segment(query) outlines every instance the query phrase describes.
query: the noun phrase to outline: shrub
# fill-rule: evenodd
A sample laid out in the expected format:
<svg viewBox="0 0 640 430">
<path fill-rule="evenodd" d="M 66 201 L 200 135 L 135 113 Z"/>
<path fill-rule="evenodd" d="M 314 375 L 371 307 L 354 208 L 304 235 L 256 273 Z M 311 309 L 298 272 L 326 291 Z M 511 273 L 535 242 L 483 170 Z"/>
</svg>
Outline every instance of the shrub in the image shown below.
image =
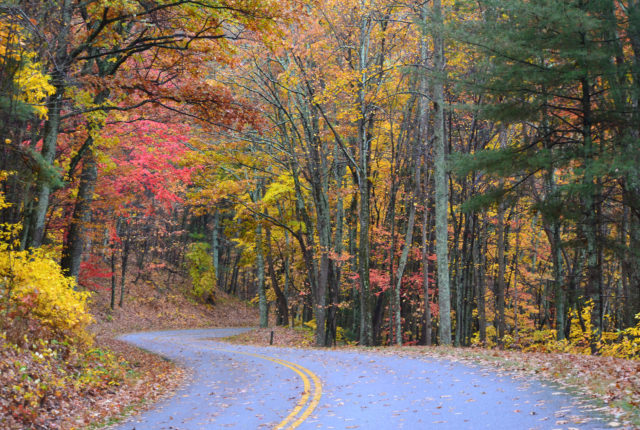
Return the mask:
<svg viewBox="0 0 640 430">
<path fill-rule="evenodd" d="M 59 265 L 41 249 L 25 251 L 16 251 L 11 248 L 13 244 L 5 240 L 0 243 L 0 304 L 5 317 L 5 324 L 9 321 L 20 324 L 34 320 L 52 331 L 56 337 L 70 336 L 75 339 L 88 340 L 85 328 L 92 320 L 87 308 L 88 292 L 75 291 L 76 284 L 74 279 L 63 275 Z"/>
<path fill-rule="evenodd" d="M 209 244 L 202 242 L 195 242 L 190 245 L 187 254 L 186 252 L 187 267 L 192 281 L 193 293 L 197 298 L 205 302 L 214 303 L 215 299 L 216 275 L 213 263 L 213 259 L 209 253 Z"/>
<path fill-rule="evenodd" d="M 616 332 L 604 332 L 598 345 L 600 355 L 632 359 L 640 359 L 640 313 L 635 316 L 637 321 L 636 325 Z"/>
</svg>

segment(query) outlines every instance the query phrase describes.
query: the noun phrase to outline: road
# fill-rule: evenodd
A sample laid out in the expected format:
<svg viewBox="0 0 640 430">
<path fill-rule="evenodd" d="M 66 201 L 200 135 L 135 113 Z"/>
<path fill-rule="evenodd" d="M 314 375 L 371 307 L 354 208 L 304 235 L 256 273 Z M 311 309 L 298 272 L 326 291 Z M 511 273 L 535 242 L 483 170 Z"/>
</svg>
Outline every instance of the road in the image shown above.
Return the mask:
<svg viewBox="0 0 640 430">
<path fill-rule="evenodd" d="M 375 354 L 371 352 L 243 346 L 220 342 L 216 338 L 237 334 L 248 329 L 202 329 L 129 334 L 121 339 L 162 355 L 192 369 L 192 376 L 186 385 L 171 398 L 157 404 L 152 409 L 117 426 L 117 430 L 174 429 L 186 430 L 207 429 L 376 429 L 587 429 L 606 428 L 605 422 L 587 412 L 584 405 L 555 387 L 536 381 L 522 381 L 480 366 L 475 367 L 433 358 L 410 358 Z"/>
</svg>

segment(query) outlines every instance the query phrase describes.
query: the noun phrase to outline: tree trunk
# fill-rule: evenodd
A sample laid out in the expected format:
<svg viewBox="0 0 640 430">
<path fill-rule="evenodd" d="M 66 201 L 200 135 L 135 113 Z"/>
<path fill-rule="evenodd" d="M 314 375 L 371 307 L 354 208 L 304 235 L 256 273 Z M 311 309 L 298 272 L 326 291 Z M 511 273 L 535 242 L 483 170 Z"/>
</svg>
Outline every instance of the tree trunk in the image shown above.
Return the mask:
<svg viewBox="0 0 640 430">
<path fill-rule="evenodd" d="M 505 210 L 504 205 L 501 201 L 498 205 L 498 217 L 497 246 L 498 271 L 496 287 L 496 313 L 497 343 L 502 345 L 502 340 L 505 335 L 505 268 L 506 264 L 505 255 L 505 227 L 504 214 Z"/>
<path fill-rule="evenodd" d="M 395 313 L 396 339 L 396 344 L 401 346 L 403 341 L 402 336 L 401 301 L 401 291 L 402 281 L 409 254 L 413 244 L 413 234 L 415 223 L 416 208 L 418 196 L 420 188 L 420 158 L 419 154 L 414 154 L 414 158 L 415 162 L 413 168 L 414 177 L 413 178 L 413 188 L 411 198 L 408 203 L 409 211 L 406 234 L 402 252 L 398 265 L 396 284 L 394 293 L 396 306 Z"/>
<path fill-rule="evenodd" d="M 216 280 L 216 288 L 220 288 L 220 284 L 219 282 L 220 276 L 220 270 L 219 272 L 220 264 L 220 240 L 219 236 L 220 220 L 219 221 L 220 215 L 219 210 L 215 210 L 213 216 L 213 222 L 211 240 L 211 250 L 214 269 Z"/>
<path fill-rule="evenodd" d="M 505 222 L 504 218 L 506 209 L 504 202 L 499 201 L 497 211 L 498 222 L 497 229 L 497 258 L 498 270 L 497 281 L 495 290 L 496 306 L 495 324 L 497 331 L 497 343 L 502 347 L 502 340 L 506 333 L 505 320 L 505 278 L 506 268 L 505 249 L 506 243 Z M 505 127 L 501 127 L 499 134 L 499 140 L 500 148 L 504 150 L 508 145 L 508 131 Z M 504 180 L 500 179 L 500 187 L 504 187 Z"/>
<path fill-rule="evenodd" d="M 518 267 L 520 247 L 520 238 L 521 228 L 519 224 L 519 216 L 516 216 L 516 220 L 517 228 L 515 241 L 514 260 L 514 282 L 513 287 L 514 303 L 513 307 L 514 311 L 514 335 L 515 343 L 518 344 L 519 342 L 519 336 L 518 315 L 519 311 L 518 282 Z"/>
<path fill-rule="evenodd" d="M 48 119 L 45 126 L 42 148 L 42 158 L 44 165 L 40 166 L 40 170 L 38 175 L 37 192 L 37 200 L 32 210 L 29 228 L 25 230 L 28 234 L 25 244 L 27 248 L 36 248 L 42 245 L 44 237 L 46 216 L 49 205 L 49 200 L 52 187 L 52 180 L 50 176 L 55 174 L 52 172 L 57 146 L 57 140 L 59 131 L 64 87 L 61 85 L 56 87 L 56 91 L 48 105 Z"/>
<path fill-rule="evenodd" d="M 352 200 L 347 214 L 348 236 L 348 248 L 350 257 L 350 269 L 352 273 L 358 273 L 358 269 L 359 265 L 358 261 L 357 244 L 357 232 L 358 228 L 357 223 L 358 201 L 356 195 Z M 360 293 L 358 288 L 359 280 L 354 279 L 351 283 L 352 317 L 351 331 L 354 335 L 360 332 L 360 312 Z"/>
<path fill-rule="evenodd" d="M 446 162 L 446 153 L 444 110 L 444 82 L 445 66 L 444 57 L 443 22 L 441 0 L 434 0 L 432 6 L 434 25 L 433 39 L 434 43 L 434 68 L 437 75 L 433 83 L 434 113 L 435 182 L 436 206 L 436 249 L 438 273 L 437 272 L 440 315 L 439 330 L 440 344 L 451 345 L 450 294 L 449 267 L 448 258 L 448 223 L 447 219 L 448 197 L 448 174 Z"/>
<path fill-rule="evenodd" d="M 395 311 L 395 319 L 396 341 L 396 345 L 402 345 L 403 340 L 402 335 L 401 304 L 401 289 L 403 276 L 406 266 L 410 249 L 412 248 L 413 235 L 413 231 L 415 223 L 415 213 L 416 211 L 414 199 L 411 199 L 409 210 L 409 215 L 407 228 L 403 250 L 398 265 L 396 284 L 394 293 Z"/>
<path fill-rule="evenodd" d="M 266 242 L 267 250 L 266 248 L 267 267 L 268 269 L 272 287 L 276 295 L 277 311 L 277 315 L 276 324 L 282 326 L 288 326 L 289 322 L 288 302 L 286 297 L 279 285 L 274 265 L 271 244 L 271 232 L 269 226 L 266 229 Z"/>
<path fill-rule="evenodd" d="M 116 262 L 115 252 L 115 248 L 112 242 L 110 246 L 111 254 L 110 258 L 111 278 L 111 286 L 110 307 L 113 311 L 115 307 L 116 287 L 116 267 L 115 260 Z"/>
<path fill-rule="evenodd" d="M 125 287 L 126 273 L 128 265 L 130 251 L 131 239 L 130 235 L 131 231 L 126 231 L 126 237 L 122 242 L 123 247 L 121 253 L 121 267 L 120 292 L 119 307 L 123 307 L 125 292 Z M 121 227 L 123 227 L 124 220 L 120 220 Z M 121 237 L 125 236 L 125 232 L 121 231 Z"/>
<path fill-rule="evenodd" d="M 333 249 L 336 256 L 340 257 L 343 251 L 344 221 L 344 204 L 342 194 L 344 183 L 344 178 L 346 171 L 346 166 L 340 155 L 339 147 L 334 150 L 336 163 L 334 170 L 335 181 L 337 189 L 337 200 L 335 214 L 335 229 L 333 243 Z M 329 284 L 329 297 L 330 301 L 327 316 L 326 338 L 325 343 L 328 346 L 333 344 L 335 345 L 337 333 L 337 318 L 340 290 L 341 264 L 332 263 L 331 267 L 332 269 Z"/>
<path fill-rule="evenodd" d="M 594 310 L 592 319 L 596 332 L 594 337 L 591 341 L 591 349 L 594 354 L 597 350 L 596 344 L 603 327 L 602 276 L 598 247 L 599 243 L 599 201 L 597 180 L 595 176 L 594 167 L 596 151 L 592 133 L 593 125 L 591 99 L 591 88 L 587 78 L 581 78 L 582 96 L 583 121 L 584 169 L 584 175 L 583 182 L 586 192 L 583 198 L 584 202 L 585 220 L 584 230 L 587 244 L 586 256 L 587 268 L 587 288 L 586 295 L 594 301 Z M 583 40 L 586 45 L 586 39 Z"/>
<path fill-rule="evenodd" d="M 261 328 L 265 328 L 268 327 L 268 307 L 265 284 L 265 271 L 262 234 L 262 226 L 259 221 L 256 230 L 256 270 L 259 304 L 259 323 Z"/>
<path fill-rule="evenodd" d="M 430 225 L 429 220 L 428 203 L 428 199 L 425 197 L 425 207 L 423 215 L 422 232 L 422 257 L 423 279 L 424 301 L 424 317 L 425 323 L 424 336 L 426 346 L 431 346 L 432 342 L 432 328 L 431 303 L 429 293 L 429 248 L 428 233 Z"/>
<path fill-rule="evenodd" d="M 430 183 L 431 173 L 428 167 L 430 159 L 429 154 L 429 131 L 430 119 L 429 98 L 428 94 L 429 90 L 429 80 L 426 73 L 422 73 L 419 82 L 420 97 L 418 102 L 419 116 L 419 121 L 418 138 L 423 144 L 424 150 L 421 156 L 424 173 L 424 180 L 418 179 L 418 183 L 422 185 L 421 190 L 421 194 L 424 206 L 422 225 L 422 259 L 424 302 L 424 319 L 425 323 L 424 332 L 424 343 L 429 346 L 432 344 L 432 325 L 431 304 L 429 292 L 429 277 L 430 273 L 429 266 L 429 256 L 430 244 L 429 239 L 431 217 L 429 216 L 430 200 Z M 428 70 L 429 62 L 428 55 L 429 49 L 425 34 L 423 34 L 419 44 L 420 61 L 424 69 Z M 420 12 L 420 20 L 425 23 L 429 14 L 428 7 L 428 3 L 424 2 L 423 6 Z"/>
<path fill-rule="evenodd" d="M 93 200 L 94 187 L 97 180 L 97 166 L 95 158 L 92 153 L 85 158 L 80 178 L 80 183 L 71 222 L 62 252 L 61 267 L 66 274 L 77 279 L 79 272 L 84 247 L 85 225 L 89 222 L 91 215 L 91 204 Z"/>
<path fill-rule="evenodd" d="M 369 257 L 370 253 L 369 234 L 369 219 L 370 215 L 368 183 L 368 178 L 362 177 L 360 187 L 360 206 L 359 221 L 360 225 L 358 249 L 358 270 L 360 285 L 360 343 L 365 346 L 372 346 L 372 331 L 370 285 L 369 276 Z"/>
<path fill-rule="evenodd" d="M 369 133 L 373 114 L 368 109 L 366 98 L 366 89 L 369 81 L 368 64 L 370 37 L 372 26 L 372 20 L 370 16 L 362 17 L 360 28 L 360 38 L 358 70 L 359 74 L 358 103 L 359 110 L 358 133 L 359 165 L 358 164 L 359 216 L 358 269 L 360 288 L 360 345 L 369 346 L 373 344 L 372 316 L 370 282 L 370 243 L 369 239 L 370 225 L 370 205 L 369 162 L 371 157 L 370 150 L 371 137 Z"/>
<path fill-rule="evenodd" d="M 482 346 L 486 345 L 486 320 L 485 297 L 484 270 L 486 263 L 486 244 L 485 247 L 485 253 L 481 252 L 483 243 L 486 243 L 486 238 L 482 236 L 486 229 L 486 220 L 483 220 L 483 226 L 479 228 L 478 237 L 474 242 L 474 256 L 475 278 L 477 301 L 479 333 L 479 339 Z"/>
<path fill-rule="evenodd" d="M 23 230 L 29 234 L 24 241 L 26 247 L 36 248 L 42 245 L 44 237 L 46 216 L 49 204 L 49 200 L 52 187 L 52 179 L 55 175 L 53 168 L 57 147 L 57 142 L 61 119 L 62 105 L 66 88 L 66 73 L 69 66 L 68 61 L 68 40 L 70 33 L 72 17 L 72 0 L 61 0 L 60 5 L 59 29 L 56 41 L 55 52 L 53 60 L 56 67 L 52 76 L 52 83 L 55 88 L 55 93 L 50 98 L 47 104 L 48 112 L 48 118 L 45 123 L 41 154 L 43 163 L 38 173 L 37 193 L 37 201 L 30 215 L 30 219 L 25 220 L 31 225 Z"/>
<path fill-rule="evenodd" d="M 390 242 L 388 250 L 389 296 L 390 294 L 389 307 L 389 317 L 388 321 L 389 331 L 389 335 L 388 344 L 396 343 L 396 337 L 395 316 L 396 310 L 400 302 L 400 293 L 396 294 L 394 282 L 395 278 L 395 270 L 394 270 L 396 243 L 396 236 L 395 232 L 396 224 L 397 177 L 395 172 L 397 168 L 395 164 L 395 149 L 392 142 L 391 156 L 392 160 L 391 169 L 391 183 L 389 207 L 387 218 L 390 225 Z M 378 313 L 374 314 L 374 339 L 377 344 L 380 338 L 380 329 L 383 317 L 379 318 Z M 380 294 L 377 299 L 380 308 L 383 308 L 384 295 Z"/>
</svg>

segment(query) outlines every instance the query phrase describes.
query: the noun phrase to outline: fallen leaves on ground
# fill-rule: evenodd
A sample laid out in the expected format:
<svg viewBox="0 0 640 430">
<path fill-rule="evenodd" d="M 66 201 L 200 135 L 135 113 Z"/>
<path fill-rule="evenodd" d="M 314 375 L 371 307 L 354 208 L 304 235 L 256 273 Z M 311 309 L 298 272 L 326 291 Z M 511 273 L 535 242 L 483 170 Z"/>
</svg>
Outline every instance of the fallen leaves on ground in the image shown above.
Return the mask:
<svg viewBox="0 0 640 430">
<path fill-rule="evenodd" d="M 188 374 L 186 370 L 159 356 L 114 339 L 105 338 L 98 340 L 100 344 L 126 358 L 132 366 L 133 374 L 130 379 L 116 390 L 104 396 L 98 396 L 88 402 L 84 399 L 74 408 L 77 414 L 62 422 L 62 428 L 84 427 L 91 423 L 113 423 L 123 416 L 145 408 L 151 406 L 160 399 L 172 395 L 182 384 Z"/>
<path fill-rule="evenodd" d="M 56 348 L 56 345 L 40 340 L 21 345 L 4 342 L 0 350 L 0 426 L 4 429 L 23 429 L 28 428 L 59 429 L 85 428 L 91 423 L 118 415 L 136 405 L 140 405 L 143 398 L 148 403 L 173 390 L 184 379 L 184 370 L 156 355 L 129 346 L 121 342 L 106 339 L 98 341 L 91 349 L 79 350 L 72 347 Z"/>
<path fill-rule="evenodd" d="M 92 296 L 91 312 L 97 322 L 88 328 L 92 333 L 102 336 L 115 336 L 129 332 L 171 329 L 185 329 L 194 328 L 258 326 L 258 314 L 255 308 L 236 298 L 222 293 L 216 293 L 218 300 L 216 305 L 199 303 L 185 293 L 185 280 L 178 279 L 176 288 L 159 288 L 155 285 L 162 285 L 163 279 L 150 278 L 155 282 L 128 282 L 123 307 L 116 306 L 113 311 L 109 306 L 110 294 L 106 287 Z"/>
<path fill-rule="evenodd" d="M 303 329 L 296 329 L 285 327 L 276 326 L 269 328 L 260 328 L 244 333 L 220 339 L 231 343 L 240 344 L 244 344 L 260 346 L 267 346 L 271 345 L 271 332 L 273 332 L 273 346 L 284 347 L 308 347 L 312 345 L 312 339 L 308 331 Z"/>
</svg>

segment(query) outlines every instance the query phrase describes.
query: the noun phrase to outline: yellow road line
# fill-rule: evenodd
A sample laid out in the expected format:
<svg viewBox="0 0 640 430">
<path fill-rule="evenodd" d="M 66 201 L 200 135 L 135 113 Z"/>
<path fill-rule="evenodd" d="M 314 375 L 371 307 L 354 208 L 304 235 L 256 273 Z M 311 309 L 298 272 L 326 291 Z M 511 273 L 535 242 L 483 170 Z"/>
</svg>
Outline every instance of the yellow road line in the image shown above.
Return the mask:
<svg viewBox="0 0 640 430">
<path fill-rule="evenodd" d="M 278 359 L 273 359 L 261 356 L 260 358 L 264 358 L 284 366 L 291 369 L 300 376 L 303 381 L 304 387 L 304 391 L 302 396 L 294 408 L 286 418 L 273 428 L 276 430 L 284 429 L 286 425 L 291 421 L 295 419 L 296 415 L 301 412 L 308 401 L 310 394 L 310 381 L 306 374 L 291 364 Z M 294 427 L 288 427 L 292 429 L 296 427 Z"/>
<path fill-rule="evenodd" d="M 246 355 L 274 362 L 290 369 L 300 376 L 303 382 L 304 387 L 304 391 L 302 396 L 294 408 L 285 419 L 275 426 L 273 430 L 279 430 L 283 429 L 292 430 L 296 428 L 308 418 L 318 405 L 322 395 L 322 385 L 320 379 L 312 372 L 308 369 L 298 364 L 292 362 L 277 358 L 246 352 L 214 348 L 210 348 L 218 351 Z M 314 387 L 314 393 L 309 403 L 311 382 L 312 380 Z"/>
<path fill-rule="evenodd" d="M 307 408 L 289 428 L 289 429 L 293 429 L 297 428 L 300 424 L 310 416 L 314 409 L 318 406 L 320 399 L 322 395 L 322 385 L 320 380 L 314 373 L 303 367 L 298 365 L 298 367 L 307 372 L 307 373 L 312 379 L 314 383 L 315 392 L 313 397 Z"/>
</svg>

